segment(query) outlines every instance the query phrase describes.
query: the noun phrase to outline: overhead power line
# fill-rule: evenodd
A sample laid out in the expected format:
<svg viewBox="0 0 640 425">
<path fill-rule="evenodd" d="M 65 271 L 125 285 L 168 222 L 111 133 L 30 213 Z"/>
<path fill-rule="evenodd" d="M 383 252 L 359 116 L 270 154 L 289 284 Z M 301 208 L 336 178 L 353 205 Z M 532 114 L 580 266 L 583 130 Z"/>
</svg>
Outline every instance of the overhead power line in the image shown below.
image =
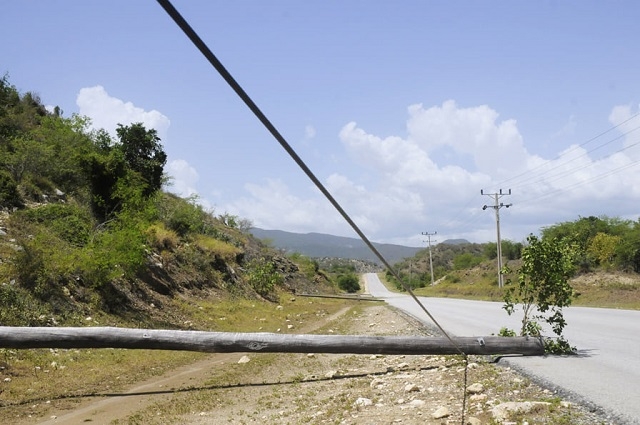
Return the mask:
<svg viewBox="0 0 640 425">
<path fill-rule="evenodd" d="M 583 153 L 545 169 L 550 164 L 567 156 L 579 149 L 588 145 L 614 130 L 640 117 L 640 112 L 635 114 L 618 124 L 602 132 L 577 146 L 562 153 L 552 160 L 548 160 L 528 170 L 502 181 L 500 185 L 508 182 L 521 188 L 524 193 L 532 193 L 536 191 L 525 191 L 524 189 L 538 184 L 549 183 L 556 181 L 584 169 L 597 165 L 600 161 L 609 158 L 618 153 L 626 151 L 640 144 L 639 140 L 595 161 L 591 161 L 587 164 L 582 163 L 574 167 L 560 169 L 581 158 L 588 157 L 589 154 L 639 130 L 640 126 L 633 128 L 618 136 L 611 138 Z M 445 228 L 456 226 L 459 233 L 464 233 L 473 228 L 474 224 L 478 222 L 479 216 L 474 208 L 470 216 L 468 206 L 474 201 L 470 200 L 446 221 Z M 619 167 L 580 182 L 572 184 L 564 188 L 559 188 L 541 196 L 529 199 L 521 198 L 521 203 L 528 203 L 576 188 L 582 185 L 605 178 L 628 169 L 639 162 L 635 160 L 633 163 Z"/>
<path fill-rule="evenodd" d="M 466 355 L 417 297 L 409 285 L 401 279 L 399 275 L 346 212 L 304 162 L 286 140 L 223 65 L 188 23 L 168 0 L 156 0 L 191 41 L 247 106 L 284 149 L 352 228 L 374 254 L 398 281 L 423 311 L 432 321 L 455 348 L 466 358 Z"/>
<path fill-rule="evenodd" d="M 511 186 L 513 186 L 513 181 L 532 173 L 553 161 L 557 160 L 572 153 L 578 149 L 591 143 L 603 136 L 640 116 L 640 111 L 620 123 L 604 131 L 571 149 L 560 154 L 553 160 L 547 160 L 533 168 L 523 172 L 505 180 L 501 181 L 499 185 L 503 185 L 512 181 Z M 619 139 L 625 135 L 630 133 L 638 129 L 638 127 L 634 128 L 634 129 L 596 147 L 587 152 L 588 153 L 592 152 L 614 141 Z"/>
</svg>

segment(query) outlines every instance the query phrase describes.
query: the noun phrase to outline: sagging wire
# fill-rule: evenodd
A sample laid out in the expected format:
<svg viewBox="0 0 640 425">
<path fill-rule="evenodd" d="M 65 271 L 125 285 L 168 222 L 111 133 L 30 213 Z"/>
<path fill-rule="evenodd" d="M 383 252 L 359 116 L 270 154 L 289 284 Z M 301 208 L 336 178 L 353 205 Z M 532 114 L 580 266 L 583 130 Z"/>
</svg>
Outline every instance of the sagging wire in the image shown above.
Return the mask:
<svg viewBox="0 0 640 425">
<path fill-rule="evenodd" d="M 400 282 L 402 286 L 458 352 L 463 356 L 465 363 L 465 380 L 468 361 L 467 355 L 442 327 L 434 317 L 419 300 L 409 285 L 405 283 L 391 266 L 387 260 L 372 243 L 305 163 L 271 122 L 228 71 L 189 24 L 174 7 L 169 0 L 156 0 L 160 5 L 204 56 L 215 69 L 278 142 L 321 192 L 352 228 L 371 251 L 382 263 L 389 272 Z M 466 398 L 466 384 L 464 390 L 462 419 L 464 424 L 464 409 Z"/>
</svg>

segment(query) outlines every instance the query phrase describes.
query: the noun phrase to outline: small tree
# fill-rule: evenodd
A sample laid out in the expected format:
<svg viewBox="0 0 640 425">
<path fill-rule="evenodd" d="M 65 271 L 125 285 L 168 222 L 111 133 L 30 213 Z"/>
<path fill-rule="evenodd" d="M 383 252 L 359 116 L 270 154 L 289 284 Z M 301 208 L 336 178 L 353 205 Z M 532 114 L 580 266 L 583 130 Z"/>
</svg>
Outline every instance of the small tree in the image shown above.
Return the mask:
<svg viewBox="0 0 640 425">
<path fill-rule="evenodd" d="M 601 267 L 609 268 L 613 263 L 616 250 L 621 241 L 621 237 L 607 234 L 599 231 L 591 240 L 586 251 Z"/>
<path fill-rule="evenodd" d="M 511 286 L 511 281 L 506 282 L 509 286 L 504 295 L 504 308 L 509 315 L 513 314 L 517 304 L 521 304 L 523 309 L 523 316 L 520 334 L 524 336 L 541 336 L 542 327 L 538 321 L 543 321 L 550 325 L 558 339 L 545 341 L 546 351 L 554 353 L 566 353 L 575 351 L 561 335 L 566 324 L 562 312 L 562 308 L 570 305 L 576 295 L 568 280 L 574 273 L 573 254 L 571 247 L 560 241 L 548 239 L 539 239 L 531 234 L 527 239 L 528 245 L 522 251 L 522 265 L 517 274 L 517 283 Z"/>
<path fill-rule="evenodd" d="M 167 156 L 162 147 L 160 138 L 158 137 L 155 129 L 151 129 L 147 130 L 142 123 L 136 123 L 129 126 L 118 124 L 116 132 L 120 140 L 119 147 L 123 153 L 125 161 L 132 170 L 138 172 L 143 178 L 147 184 L 144 195 L 147 196 L 161 188 L 164 165 L 166 164 Z"/>
</svg>

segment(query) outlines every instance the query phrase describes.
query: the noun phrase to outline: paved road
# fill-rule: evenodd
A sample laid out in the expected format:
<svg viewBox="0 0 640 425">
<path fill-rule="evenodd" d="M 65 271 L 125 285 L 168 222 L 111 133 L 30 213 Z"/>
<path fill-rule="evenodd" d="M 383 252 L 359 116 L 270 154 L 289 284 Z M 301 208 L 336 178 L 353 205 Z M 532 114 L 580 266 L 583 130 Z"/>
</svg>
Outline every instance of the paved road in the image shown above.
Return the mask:
<svg viewBox="0 0 640 425">
<path fill-rule="evenodd" d="M 543 381 L 546 385 L 554 387 L 612 415 L 618 424 L 640 424 L 640 311 L 570 307 L 563 311 L 568 324 L 564 333 L 570 343 L 578 348 L 578 356 L 512 357 L 501 360 Z M 445 330 L 454 336 L 486 336 L 497 333 L 503 325 L 517 330 L 521 317 L 508 316 L 502 308 L 502 303 L 451 299 L 421 297 L 420 300 Z M 390 292 L 382 285 L 376 274 L 364 274 L 369 292 L 374 296 L 384 298 L 389 304 L 405 311 L 428 324 L 433 324 L 410 296 Z"/>
</svg>

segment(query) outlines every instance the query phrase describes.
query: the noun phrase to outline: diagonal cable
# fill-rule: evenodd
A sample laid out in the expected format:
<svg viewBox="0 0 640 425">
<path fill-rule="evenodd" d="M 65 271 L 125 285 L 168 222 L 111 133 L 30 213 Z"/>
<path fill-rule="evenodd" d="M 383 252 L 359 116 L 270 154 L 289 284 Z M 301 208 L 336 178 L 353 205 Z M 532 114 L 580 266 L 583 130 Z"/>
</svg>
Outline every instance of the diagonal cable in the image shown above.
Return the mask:
<svg viewBox="0 0 640 425">
<path fill-rule="evenodd" d="M 420 301 L 409 286 L 401 279 L 399 275 L 366 236 L 336 200 L 293 149 L 281 134 L 253 101 L 240 85 L 226 69 L 204 42 L 175 8 L 169 0 L 157 0 L 158 2 L 185 34 L 248 107 L 316 186 L 359 236 L 362 240 L 398 281 L 450 342 L 464 356 L 464 351 L 459 347 Z"/>
</svg>

